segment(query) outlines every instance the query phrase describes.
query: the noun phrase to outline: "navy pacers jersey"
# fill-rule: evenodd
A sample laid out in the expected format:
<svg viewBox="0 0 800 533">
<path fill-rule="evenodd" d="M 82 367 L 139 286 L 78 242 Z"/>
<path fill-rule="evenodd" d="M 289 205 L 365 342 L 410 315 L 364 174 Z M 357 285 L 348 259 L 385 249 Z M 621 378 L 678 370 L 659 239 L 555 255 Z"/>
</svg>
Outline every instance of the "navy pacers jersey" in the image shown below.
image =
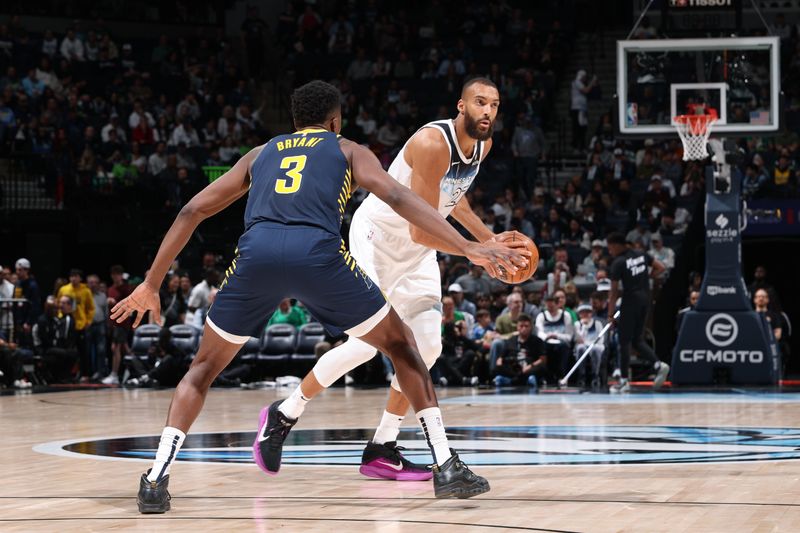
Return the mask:
<svg viewBox="0 0 800 533">
<path fill-rule="evenodd" d="M 232 342 L 244 342 L 248 336 L 260 337 L 268 320 L 282 299 L 295 298 L 302 302 L 307 310 L 334 335 L 344 331 L 356 337 L 364 335 L 388 313 L 389 307 L 381 291 L 355 262 L 340 237 L 340 227 L 346 204 L 351 194 L 352 174 L 336 134 L 323 129 L 309 128 L 292 134 L 275 137 L 265 145 L 251 166 L 251 185 L 245 213 L 245 232 L 238 241 L 237 255 L 228 269 L 208 316 L 208 326 Z"/>
<path fill-rule="evenodd" d="M 352 177 L 348 162 L 341 150 L 336 133 L 318 128 L 308 128 L 292 134 L 277 136 L 269 141 L 251 166 L 251 185 L 245 213 L 245 228 L 247 229 L 260 222 L 270 222 L 288 225 L 315 226 L 339 236 L 344 209 L 350 197 Z"/>
</svg>

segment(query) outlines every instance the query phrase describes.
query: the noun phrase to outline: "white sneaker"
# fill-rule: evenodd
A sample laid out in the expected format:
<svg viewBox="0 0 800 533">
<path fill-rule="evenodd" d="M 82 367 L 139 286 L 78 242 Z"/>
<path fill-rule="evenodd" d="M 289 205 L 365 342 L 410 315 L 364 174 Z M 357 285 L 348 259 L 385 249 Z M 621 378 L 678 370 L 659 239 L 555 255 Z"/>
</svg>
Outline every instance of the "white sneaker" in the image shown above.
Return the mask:
<svg viewBox="0 0 800 533">
<path fill-rule="evenodd" d="M 394 377 L 394 373 L 388 372 L 387 374 L 386 372 L 385 378 L 387 383 L 391 383 Z"/>
<path fill-rule="evenodd" d="M 32 384 L 22 379 L 19 379 L 14 381 L 14 387 L 20 389 L 28 389 L 32 387 Z"/>
<path fill-rule="evenodd" d="M 653 384 L 653 389 L 657 390 L 661 388 L 666 380 L 670 370 L 670 366 L 663 362 L 661 362 L 656 372 Z"/>
<path fill-rule="evenodd" d="M 348 386 L 352 385 L 355 381 L 354 379 L 351 375 L 347 374 L 344 377 L 344 381 L 346 386 Z"/>
<path fill-rule="evenodd" d="M 448 385 L 448 379 L 442 376 L 443 377 L 440 377 L 439 382 L 440 386 L 445 387 Z"/>
<path fill-rule="evenodd" d="M 119 379 L 117 374 L 113 373 L 111 373 L 102 380 L 101 381 L 102 384 L 109 385 L 118 385 L 119 383 Z"/>
<path fill-rule="evenodd" d="M 476 376 L 472 376 L 470 379 L 470 385 L 473 386 L 478 386 L 479 384 L 479 378 Z"/>
<path fill-rule="evenodd" d="M 622 380 L 616 385 L 611 387 L 608 391 L 612 394 L 624 394 L 630 392 L 630 385 L 628 380 Z"/>
</svg>

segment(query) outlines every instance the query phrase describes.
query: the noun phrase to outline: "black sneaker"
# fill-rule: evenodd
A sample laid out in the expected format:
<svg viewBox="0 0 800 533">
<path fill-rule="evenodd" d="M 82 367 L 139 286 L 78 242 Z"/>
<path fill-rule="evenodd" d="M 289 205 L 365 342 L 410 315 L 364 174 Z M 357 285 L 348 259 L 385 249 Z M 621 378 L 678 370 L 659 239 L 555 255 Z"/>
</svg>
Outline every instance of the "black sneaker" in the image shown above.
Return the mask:
<svg viewBox="0 0 800 533">
<path fill-rule="evenodd" d="M 368 442 L 363 454 L 359 473 L 369 477 L 402 481 L 426 481 L 432 479 L 433 473 L 429 466 L 416 464 L 404 458 L 401 452 L 405 448 L 396 445 L 396 441 L 392 441 L 382 444 Z"/>
<path fill-rule="evenodd" d="M 150 469 L 140 477 L 140 485 L 137 497 L 137 502 L 140 514 L 157 514 L 164 513 L 170 509 L 170 503 L 171 497 L 168 491 L 169 475 L 164 476 L 163 478 L 157 481 L 148 481 L 147 476 L 150 472 Z"/>
<path fill-rule="evenodd" d="M 441 466 L 433 465 L 433 475 L 435 498 L 468 498 L 490 491 L 490 486 L 486 479 L 473 473 L 459 458 L 455 450 L 451 449 L 452 456 Z"/>
<path fill-rule="evenodd" d="M 284 401 L 279 400 L 274 402 L 268 407 L 263 408 L 260 413 L 259 427 L 253 446 L 253 455 L 256 463 L 267 475 L 276 475 L 280 468 L 283 443 L 290 430 L 296 423 L 298 419 L 290 419 L 278 410 L 278 406 Z"/>
</svg>

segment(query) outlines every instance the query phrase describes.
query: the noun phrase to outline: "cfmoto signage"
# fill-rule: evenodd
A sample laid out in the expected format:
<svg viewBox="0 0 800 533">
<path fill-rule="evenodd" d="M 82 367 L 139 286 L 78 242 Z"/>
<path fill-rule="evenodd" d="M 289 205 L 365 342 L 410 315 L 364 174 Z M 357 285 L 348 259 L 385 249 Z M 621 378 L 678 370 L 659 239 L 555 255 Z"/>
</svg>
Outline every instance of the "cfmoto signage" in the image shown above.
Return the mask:
<svg viewBox="0 0 800 533">
<path fill-rule="evenodd" d="M 726 313 L 717 313 L 708 320 L 705 327 L 705 335 L 708 342 L 719 349 L 689 349 L 681 350 L 679 355 L 681 362 L 692 363 L 702 362 L 734 364 L 738 363 L 761 364 L 764 360 L 764 353 L 759 350 L 722 349 L 730 346 L 737 340 L 739 329 L 737 321 L 730 315 Z"/>
<path fill-rule="evenodd" d="M 705 332 L 707 338 L 710 343 L 718 347 L 726 347 L 732 344 L 736 339 L 738 335 L 738 325 L 736 321 L 731 315 L 724 313 L 719 313 L 712 316 L 706 324 Z"/>
</svg>

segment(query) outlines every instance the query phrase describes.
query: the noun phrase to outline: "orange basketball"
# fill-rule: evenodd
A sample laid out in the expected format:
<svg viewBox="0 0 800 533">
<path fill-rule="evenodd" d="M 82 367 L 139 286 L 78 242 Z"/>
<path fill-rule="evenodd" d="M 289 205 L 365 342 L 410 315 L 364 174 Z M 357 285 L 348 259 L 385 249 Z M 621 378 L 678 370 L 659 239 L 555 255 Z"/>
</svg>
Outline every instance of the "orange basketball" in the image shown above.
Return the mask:
<svg viewBox="0 0 800 533">
<path fill-rule="evenodd" d="M 500 267 L 501 273 L 500 280 L 509 284 L 516 284 L 524 282 L 531 278 L 536 271 L 538 266 L 539 258 L 538 248 L 532 240 L 526 236 L 516 232 L 513 236 L 512 241 L 521 240 L 525 241 L 525 249 L 531 253 L 531 256 L 528 260 L 528 266 L 525 268 L 519 268 L 516 273 L 510 275 L 506 273 L 504 268 Z"/>
</svg>

